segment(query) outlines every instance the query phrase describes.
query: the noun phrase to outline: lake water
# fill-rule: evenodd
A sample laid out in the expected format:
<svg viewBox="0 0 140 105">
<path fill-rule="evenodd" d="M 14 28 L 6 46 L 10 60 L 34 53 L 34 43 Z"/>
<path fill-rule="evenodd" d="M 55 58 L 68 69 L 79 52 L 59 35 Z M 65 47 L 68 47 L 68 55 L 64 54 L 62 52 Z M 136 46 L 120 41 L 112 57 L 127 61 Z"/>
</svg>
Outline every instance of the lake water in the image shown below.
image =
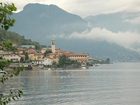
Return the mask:
<svg viewBox="0 0 140 105">
<path fill-rule="evenodd" d="M 117 64 L 102 65 L 86 70 L 69 70 L 49 71 L 45 70 L 35 71 L 26 71 L 22 72 L 21 76 L 17 77 L 9 82 L 9 87 L 17 87 L 22 88 L 24 92 L 24 96 L 19 100 L 11 103 L 10 105 L 140 105 L 140 63 L 115 63 Z"/>
</svg>

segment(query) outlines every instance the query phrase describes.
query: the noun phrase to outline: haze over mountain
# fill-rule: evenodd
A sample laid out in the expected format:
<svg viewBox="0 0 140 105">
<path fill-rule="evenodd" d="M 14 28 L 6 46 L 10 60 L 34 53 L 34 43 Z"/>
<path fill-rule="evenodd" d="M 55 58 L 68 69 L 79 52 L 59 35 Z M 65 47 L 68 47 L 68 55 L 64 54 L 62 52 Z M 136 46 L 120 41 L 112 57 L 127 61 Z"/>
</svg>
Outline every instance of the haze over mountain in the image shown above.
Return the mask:
<svg viewBox="0 0 140 105">
<path fill-rule="evenodd" d="M 16 23 L 12 30 L 21 34 L 28 38 L 30 38 L 36 41 L 38 41 L 44 44 L 48 44 L 49 43 L 51 39 L 56 39 L 56 41 L 59 47 L 63 49 L 76 51 L 79 52 L 87 52 L 98 58 L 106 58 L 108 57 L 114 60 L 124 61 L 131 60 L 131 61 L 140 60 L 140 53 L 139 55 L 140 47 L 140 41 L 138 40 L 140 37 L 139 32 L 140 24 L 136 21 L 139 19 L 140 13 L 131 13 L 121 12 L 109 14 L 104 14 L 93 16 L 89 16 L 84 19 L 77 15 L 73 14 L 70 13 L 62 9 L 55 5 L 30 4 L 29 4 L 24 7 L 23 11 L 18 12 L 20 13 L 13 14 L 16 19 Z"/>
<path fill-rule="evenodd" d="M 14 30 L 19 32 L 20 33 L 25 35 L 28 37 L 32 38 L 33 35 L 35 40 L 36 38 L 36 40 L 41 37 L 44 37 L 50 35 L 55 35 L 70 34 L 73 32 L 81 32 L 87 28 L 87 22 L 84 20 L 79 16 L 72 14 L 69 13 L 65 11 L 54 5 L 50 5 L 34 4 L 29 4 L 24 7 L 23 11 L 20 12 L 14 15 L 14 16 L 16 19 L 16 24 L 14 28 Z"/>
<path fill-rule="evenodd" d="M 123 12 L 112 13 L 108 14 L 104 14 L 93 16 L 89 16 L 84 19 L 87 21 L 88 21 L 91 27 L 98 27 L 105 28 L 114 32 L 119 32 L 119 31 L 123 32 L 127 31 L 140 32 L 140 20 L 139 15 L 140 17 L 140 12 L 127 12 L 123 11 Z"/>
</svg>

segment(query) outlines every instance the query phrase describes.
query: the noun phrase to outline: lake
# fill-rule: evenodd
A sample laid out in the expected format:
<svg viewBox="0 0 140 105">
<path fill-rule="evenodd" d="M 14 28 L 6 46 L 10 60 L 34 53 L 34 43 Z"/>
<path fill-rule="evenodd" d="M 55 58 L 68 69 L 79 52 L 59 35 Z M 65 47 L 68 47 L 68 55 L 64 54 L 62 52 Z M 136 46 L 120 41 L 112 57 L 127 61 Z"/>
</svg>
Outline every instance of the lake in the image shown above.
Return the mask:
<svg viewBox="0 0 140 105">
<path fill-rule="evenodd" d="M 118 63 L 114 64 L 102 65 L 95 67 L 91 68 L 87 70 L 83 69 L 84 70 L 62 70 L 54 71 L 50 70 L 26 71 L 22 72 L 20 76 L 13 79 L 9 81 L 7 87 L 15 87 L 23 89 L 24 95 L 20 100 L 10 103 L 10 105 L 140 105 L 140 63 Z"/>
</svg>

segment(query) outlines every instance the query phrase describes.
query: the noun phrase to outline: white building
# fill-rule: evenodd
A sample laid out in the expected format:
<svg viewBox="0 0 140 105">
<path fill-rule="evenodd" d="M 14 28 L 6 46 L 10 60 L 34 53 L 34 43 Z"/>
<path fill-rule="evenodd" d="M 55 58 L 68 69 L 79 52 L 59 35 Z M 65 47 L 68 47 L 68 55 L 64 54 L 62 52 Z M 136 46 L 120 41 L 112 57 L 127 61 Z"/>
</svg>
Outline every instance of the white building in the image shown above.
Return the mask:
<svg viewBox="0 0 140 105">
<path fill-rule="evenodd" d="M 47 48 L 42 48 L 40 52 L 43 54 L 46 52 Z"/>
<path fill-rule="evenodd" d="M 52 65 L 53 63 L 52 59 L 47 58 L 43 60 L 43 65 L 47 65 L 45 66 L 49 65 Z"/>
<path fill-rule="evenodd" d="M 16 62 L 20 62 L 21 57 L 19 55 L 13 54 L 6 54 L 8 55 L 3 55 L 3 58 L 10 61 Z"/>
<path fill-rule="evenodd" d="M 19 47 L 24 48 L 28 48 L 26 49 L 31 48 L 35 48 L 35 45 L 22 45 Z"/>
</svg>

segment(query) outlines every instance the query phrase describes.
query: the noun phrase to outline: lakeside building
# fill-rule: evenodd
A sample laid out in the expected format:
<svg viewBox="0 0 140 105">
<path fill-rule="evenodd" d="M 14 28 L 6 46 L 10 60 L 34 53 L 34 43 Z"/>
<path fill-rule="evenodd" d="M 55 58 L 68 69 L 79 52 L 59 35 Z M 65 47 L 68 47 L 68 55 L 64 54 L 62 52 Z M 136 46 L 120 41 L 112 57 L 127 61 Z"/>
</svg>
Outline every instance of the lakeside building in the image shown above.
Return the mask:
<svg viewBox="0 0 140 105">
<path fill-rule="evenodd" d="M 30 55 L 29 53 L 29 58 L 31 61 L 36 60 L 43 60 L 44 56 L 43 54 L 39 53 L 31 53 Z"/>
<path fill-rule="evenodd" d="M 22 57 L 18 55 L 13 53 L 14 52 L 0 50 L 0 57 L 6 60 L 16 62 L 20 62 L 21 58 Z"/>
<path fill-rule="evenodd" d="M 53 64 L 53 60 L 50 58 L 45 58 L 42 63 L 42 64 L 47 66 L 48 65 L 52 65 Z"/>
<path fill-rule="evenodd" d="M 21 58 L 19 55 L 13 54 L 8 54 L 10 55 L 5 55 L 2 57 L 6 60 L 8 60 L 14 62 L 20 62 Z"/>
<path fill-rule="evenodd" d="M 27 48 L 25 49 L 34 48 L 35 50 L 35 45 L 21 45 L 20 48 Z"/>
<path fill-rule="evenodd" d="M 25 53 L 23 52 L 27 51 L 23 48 L 17 48 L 17 51 L 15 53 L 20 55 L 23 54 Z"/>
<path fill-rule="evenodd" d="M 81 63 L 86 63 L 88 61 L 89 57 L 90 56 L 86 54 L 82 54 L 78 53 L 80 54 L 75 53 L 71 53 L 67 54 L 66 52 L 66 54 L 64 53 L 65 56 L 72 60 L 75 60 Z"/>
<path fill-rule="evenodd" d="M 29 54 L 36 54 L 37 52 L 35 48 L 28 48 L 26 52 Z"/>
<path fill-rule="evenodd" d="M 4 58 L 8 60 L 19 61 L 21 60 L 21 62 L 26 60 L 31 61 L 35 64 L 51 65 L 55 62 L 58 63 L 59 61 L 60 56 L 64 56 L 63 55 L 72 60 L 78 61 L 80 63 L 84 63 L 88 62 L 89 58 L 90 58 L 88 54 L 82 53 L 77 53 L 70 51 L 65 51 L 61 49 L 56 47 L 56 44 L 54 39 L 53 41 L 52 39 L 50 48 L 43 48 L 39 51 L 35 49 L 35 47 L 31 45 L 23 45 L 20 47 L 18 47 L 16 52 L 2 52 L 1 50 L 0 54 L 0 58 L 2 56 Z"/>
<path fill-rule="evenodd" d="M 47 50 L 47 48 L 42 48 L 40 52 L 43 54 L 45 54 L 45 53 Z"/>
<path fill-rule="evenodd" d="M 51 43 L 51 49 L 52 53 L 48 56 L 52 59 L 53 59 L 53 61 L 57 63 L 59 59 L 60 56 L 64 55 L 70 59 L 73 60 L 77 61 L 81 63 L 86 63 L 88 61 L 89 57 L 89 55 L 87 54 L 81 53 L 77 53 L 68 51 L 64 51 L 59 48 L 56 48 L 55 40 L 52 40 Z"/>
</svg>

